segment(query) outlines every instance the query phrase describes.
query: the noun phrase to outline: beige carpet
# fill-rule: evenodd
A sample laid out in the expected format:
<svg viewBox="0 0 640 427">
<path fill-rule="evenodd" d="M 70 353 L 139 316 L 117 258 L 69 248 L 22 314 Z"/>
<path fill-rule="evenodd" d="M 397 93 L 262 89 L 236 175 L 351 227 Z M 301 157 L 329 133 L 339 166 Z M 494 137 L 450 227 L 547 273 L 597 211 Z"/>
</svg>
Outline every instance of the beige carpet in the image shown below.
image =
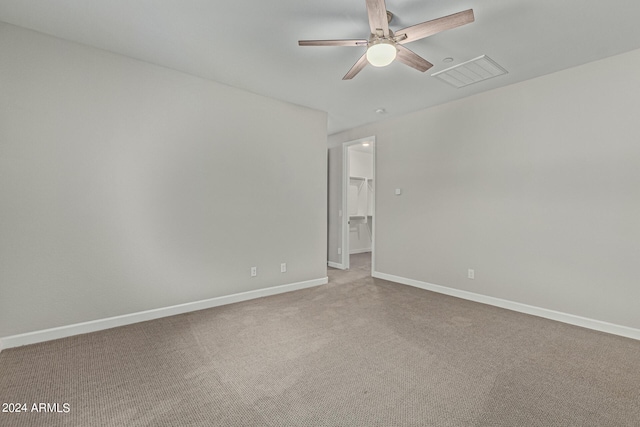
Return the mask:
<svg viewBox="0 0 640 427">
<path fill-rule="evenodd" d="M 0 401 L 38 403 L 69 403 L 69 413 L 0 413 L 0 426 L 474 426 L 640 426 L 640 342 L 470 302 L 368 277 L 367 255 L 354 256 L 351 272 L 330 269 L 329 285 L 60 340 L 0 352 Z"/>
</svg>

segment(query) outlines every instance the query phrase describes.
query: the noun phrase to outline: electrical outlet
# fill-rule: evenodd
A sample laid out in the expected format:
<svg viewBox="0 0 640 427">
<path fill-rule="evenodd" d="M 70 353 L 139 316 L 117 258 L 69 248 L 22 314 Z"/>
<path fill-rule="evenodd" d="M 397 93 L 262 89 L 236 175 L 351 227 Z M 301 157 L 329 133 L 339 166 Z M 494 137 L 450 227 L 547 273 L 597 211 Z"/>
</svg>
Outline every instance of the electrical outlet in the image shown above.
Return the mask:
<svg viewBox="0 0 640 427">
<path fill-rule="evenodd" d="M 251 267 L 251 277 L 256 277 L 257 275 L 257 267 Z"/>
<path fill-rule="evenodd" d="M 341 255 L 342 253 L 342 249 L 340 248 L 338 248 L 338 255 Z"/>
<path fill-rule="evenodd" d="M 286 263 L 281 263 L 280 268 L 281 273 L 285 273 L 287 270 L 287 268 Z"/>
<path fill-rule="evenodd" d="M 474 279 L 475 277 L 475 273 L 473 269 L 468 269 L 468 278 L 470 279 Z"/>
</svg>

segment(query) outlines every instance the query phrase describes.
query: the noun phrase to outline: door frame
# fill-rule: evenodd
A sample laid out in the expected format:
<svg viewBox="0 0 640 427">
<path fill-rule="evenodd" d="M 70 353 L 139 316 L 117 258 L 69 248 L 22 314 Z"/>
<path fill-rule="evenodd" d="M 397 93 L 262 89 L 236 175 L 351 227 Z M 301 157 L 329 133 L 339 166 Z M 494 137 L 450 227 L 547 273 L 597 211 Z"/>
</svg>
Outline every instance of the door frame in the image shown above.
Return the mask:
<svg viewBox="0 0 640 427">
<path fill-rule="evenodd" d="M 371 205 L 372 203 L 371 261 L 371 272 L 375 271 L 375 241 L 376 205 L 375 190 L 377 186 L 376 179 L 376 139 L 375 135 L 343 143 L 343 154 L 342 158 L 343 162 L 342 185 L 342 217 L 341 226 L 342 266 L 346 269 L 350 269 L 349 217 L 348 200 L 348 194 L 350 182 L 350 168 L 349 147 L 369 141 L 372 145 L 372 167 L 373 187 Z"/>
</svg>

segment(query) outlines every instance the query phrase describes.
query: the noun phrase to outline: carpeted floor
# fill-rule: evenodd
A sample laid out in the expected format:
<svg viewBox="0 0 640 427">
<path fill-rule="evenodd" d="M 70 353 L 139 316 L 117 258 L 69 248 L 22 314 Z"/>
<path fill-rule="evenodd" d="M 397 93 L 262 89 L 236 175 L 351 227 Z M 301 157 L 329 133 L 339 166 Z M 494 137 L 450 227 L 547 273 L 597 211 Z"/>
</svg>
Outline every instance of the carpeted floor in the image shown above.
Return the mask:
<svg viewBox="0 0 640 427">
<path fill-rule="evenodd" d="M 60 403 L 59 412 L 0 413 L 1 426 L 511 426 L 640 426 L 640 342 L 370 278 L 368 254 L 352 256 L 352 270 L 344 272 L 330 268 L 328 285 L 55 341 L 0 352 L 0 401 L 27 404 L 29 411 L 34 403 Z"/>
</svg>

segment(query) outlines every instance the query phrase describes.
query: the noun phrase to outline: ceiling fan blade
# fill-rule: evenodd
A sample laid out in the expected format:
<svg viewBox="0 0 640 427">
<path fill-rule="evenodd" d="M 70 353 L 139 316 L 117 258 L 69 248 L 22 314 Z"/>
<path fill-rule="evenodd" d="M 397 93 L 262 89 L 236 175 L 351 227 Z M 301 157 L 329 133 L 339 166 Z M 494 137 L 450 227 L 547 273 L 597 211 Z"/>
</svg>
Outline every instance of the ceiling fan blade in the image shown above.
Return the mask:
<svg viewBox="0 0 640 427">
<path fill-rule="evenodd" d="M 397 49 L 397 54 L 396 59 L 401 62 L 419 71 L 424 72 L 433 66 L 432 64 L 412 51 L 401 45 L 396 45 Z"/>
<path fill-rule="evenodd" d="M 298 42 L 299 46 L 355 46 L 365 46 L 368 44 L 368 40 L 364 39 L 357 39 L 349 40 L 345 39 L 343 40 L 299 40 Z"/>
<path fill-rule="evenodd" d="M 399 43 L 402 44 L 421 39 L 443 31 L 461 26 L 473 22 L 474 18 L 473 9 L 464 11 L 436 19 L 411 26 L 395 32 L 395 36 Z"/>
<path fill-rule="evenodd" d="M 381 30 L 383 35 L 386 37 L 389 36 L 388 17 L 387 15 L 385 1 L 383 0 L 366 0 L 366 4 L 367 8 L 371 33 L 375 35 L 379 35 L 377 30 Z"/>
<path fill-rule="evenodd" d="M 366 66 L 368 62 L 366 56 L 366 52 L 365 54 L 360 57 L 360 58 L 348 72 L 343 78 L 343 80 L 350 80 L 356 75 Z"/>
</svg>

